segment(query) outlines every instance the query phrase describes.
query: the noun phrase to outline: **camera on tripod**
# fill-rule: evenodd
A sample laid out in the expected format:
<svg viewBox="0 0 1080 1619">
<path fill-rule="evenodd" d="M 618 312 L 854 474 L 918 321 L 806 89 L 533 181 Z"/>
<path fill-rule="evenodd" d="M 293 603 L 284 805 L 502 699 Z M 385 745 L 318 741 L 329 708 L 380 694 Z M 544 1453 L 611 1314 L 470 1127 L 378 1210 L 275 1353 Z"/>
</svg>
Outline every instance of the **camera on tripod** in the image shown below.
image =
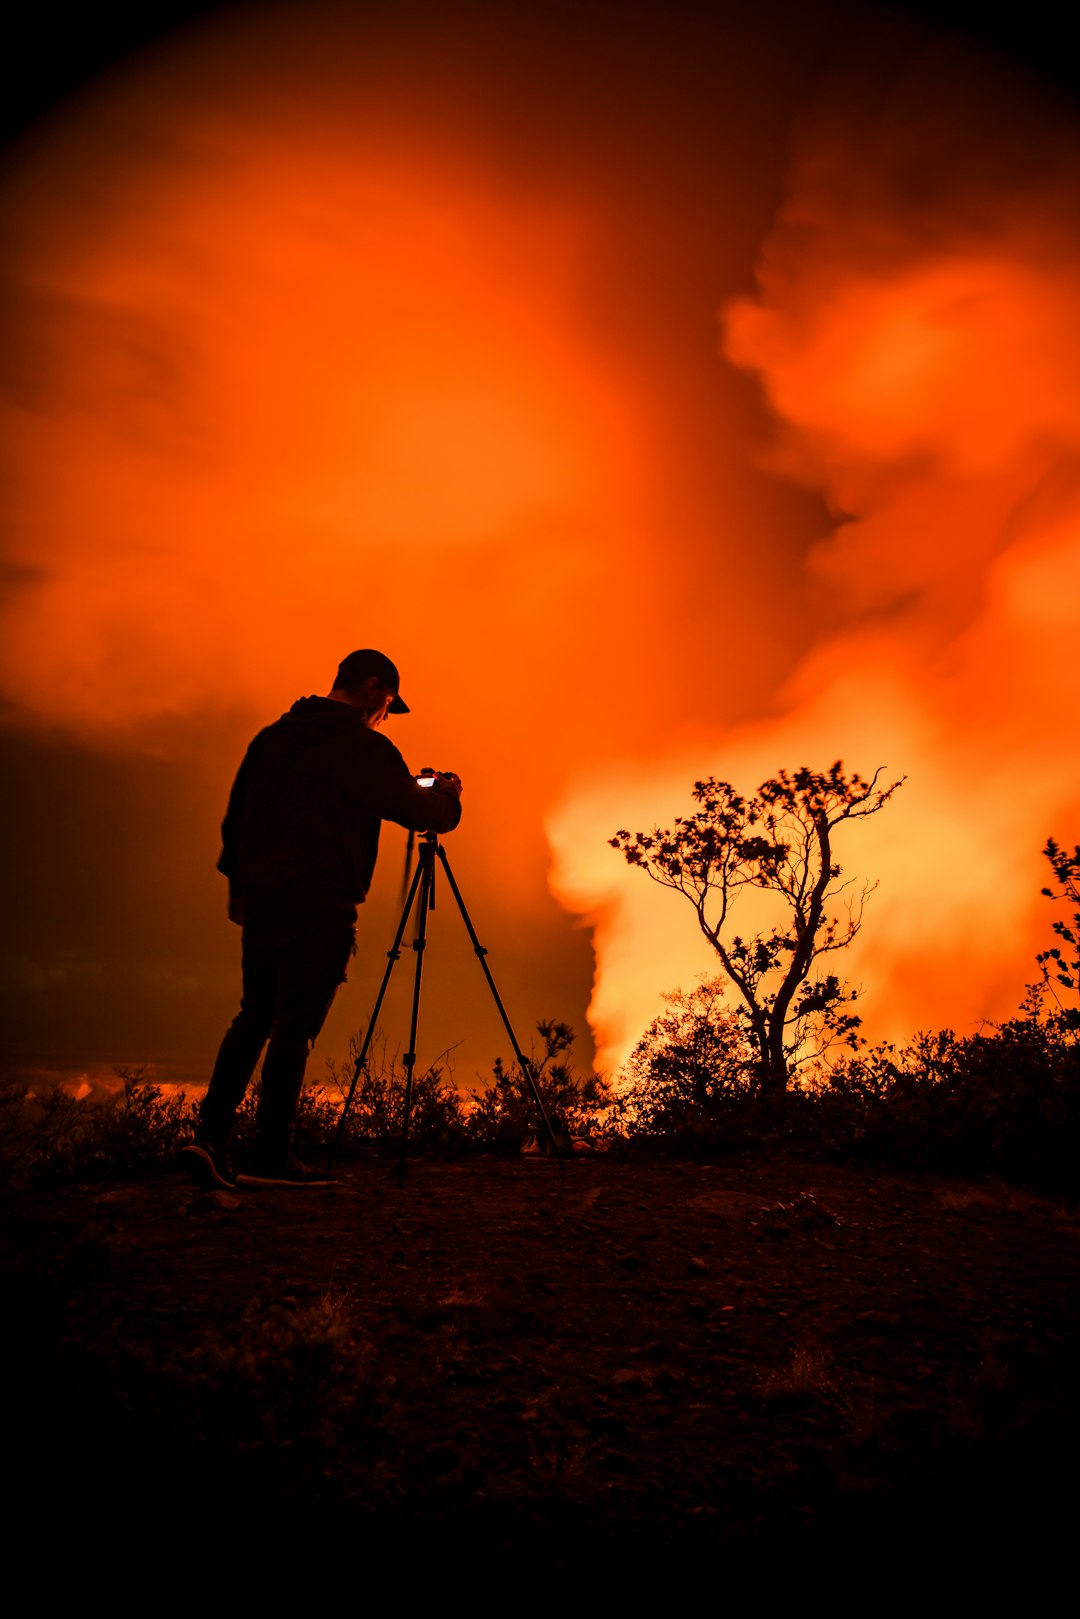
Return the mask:
<svg viewBox="0 0 1080 1619">
<path fill-rule="evenodd" d="M 438 771 L 432 767 L 423 767 L 419 773 L 414 779 L 419 786 L 427 788 L 433 787 L 439 779 L 451 778 L 454 773 Z"/>
</svg>

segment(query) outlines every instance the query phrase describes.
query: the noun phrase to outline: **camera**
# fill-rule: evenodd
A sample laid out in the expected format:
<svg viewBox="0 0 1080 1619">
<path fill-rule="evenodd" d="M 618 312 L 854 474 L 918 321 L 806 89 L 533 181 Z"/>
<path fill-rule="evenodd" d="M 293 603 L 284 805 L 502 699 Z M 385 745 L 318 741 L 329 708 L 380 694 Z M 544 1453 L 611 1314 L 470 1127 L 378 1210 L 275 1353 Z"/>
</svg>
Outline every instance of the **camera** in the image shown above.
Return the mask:
<svg viewBox="0 0 1080 1619">
<path fill-rule="evenodd" d="M 443 771 L 437 770 L 433 767 L 426 766 L 413 778 L 420 787 L 429 788 L 439 787 L 443 789 L 460 795 L 461 785 L 459 780 L 453 771 Z"/>
</svg>

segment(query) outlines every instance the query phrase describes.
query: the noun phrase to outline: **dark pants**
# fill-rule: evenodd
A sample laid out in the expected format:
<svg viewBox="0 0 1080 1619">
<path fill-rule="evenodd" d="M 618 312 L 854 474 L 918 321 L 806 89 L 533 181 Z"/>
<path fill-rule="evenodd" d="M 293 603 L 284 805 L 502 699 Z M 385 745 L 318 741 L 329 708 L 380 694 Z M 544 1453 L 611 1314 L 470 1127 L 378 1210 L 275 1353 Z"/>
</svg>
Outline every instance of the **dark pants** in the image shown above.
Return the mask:
<svg viewBox="0 0 1080 1619">
<path fill-rule="evenodd" d="M 256 1118 L 256 1154 L 261 1163 L 271 1166 L 283 1165 L 291 1150 L 293 1126 L 309 1051 L 323 1025 L 354 948 L 353 918 L 336 914 L 285 915 L 280 913 L 245 918 L 242 943 L 242 1008 L 223 1039 L 200 1114 L 198 1134 L 224 1149 L 228 1143 L 235 1117 L 264 1046 L 269 1041 L 262 1071 L 261 1093 Z"/>
</svg>

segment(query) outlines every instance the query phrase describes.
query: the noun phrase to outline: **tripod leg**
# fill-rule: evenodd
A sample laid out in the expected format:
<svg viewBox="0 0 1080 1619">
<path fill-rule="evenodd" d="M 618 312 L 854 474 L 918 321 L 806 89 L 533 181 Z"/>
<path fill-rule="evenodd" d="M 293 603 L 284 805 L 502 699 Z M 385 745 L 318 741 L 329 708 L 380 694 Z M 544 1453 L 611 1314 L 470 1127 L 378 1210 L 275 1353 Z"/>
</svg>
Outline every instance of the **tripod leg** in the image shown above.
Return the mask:
<svg viewBox="0 0 1080 1619">
<path fill-rule="evenodd" d="M 531 1065 L 525 1057 L 517 1040 L 486 960 L 487 950 L 480 943 L 444 850 L 439 843 L 437 850 L 441 863 L 491 992 L 496 1006 L 512 1045 L 518 1063 L 530 1089 L 560 1167 L 565 1171 L 565 1163 L 546 1110 L 541 1099 Z"/>
<path fill-rule="evenodd" d="M 420 998 L 428 911 L 433 903 L 434 865 L 434 850 L 432 844 L 426 842 L 422 845 L 417 875 L 421 877 L 418 910 L 417 934 L 413 944 L 416 957 L 409 1041 L 409 1047 L 403 1058 L 406 1075 L 401 1146 L 397 1177 L 399 1186 L 404 1184 L 407 1171 L 407 1159 Z"/>
<path fill-rule="evenodd" d="M 400 947 L 417 891 L 421 883 L 422 861 L 415 872 L 406 898 L 393 944 L 388 954 L 388 962 L 373 1010 L 369 1020 L 362 1045 L 354 1066 L 350 1087 L 339 1118 L 339 1122 L 327 1160 L 327 1170 L 331 1168 L 339 1146 L 347 1117 L 353 1101 L 360 1074 L 364 1069 L 382 1005 L 394 966 L 400 956 Z"/>
</svg>

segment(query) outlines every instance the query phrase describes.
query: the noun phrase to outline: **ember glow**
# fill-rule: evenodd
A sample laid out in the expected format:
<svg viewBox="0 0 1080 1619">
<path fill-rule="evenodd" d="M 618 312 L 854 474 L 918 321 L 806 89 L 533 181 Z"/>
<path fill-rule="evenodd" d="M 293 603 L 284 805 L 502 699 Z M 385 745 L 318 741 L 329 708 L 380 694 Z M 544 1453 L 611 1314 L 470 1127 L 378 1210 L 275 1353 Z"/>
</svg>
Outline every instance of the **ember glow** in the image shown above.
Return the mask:
<svg viewBox="0 0 1080 1619">
<path fill-rule="evenodd" d="M 999 78 L 959 56 L 915 118 L 902 74 L 875 115 L 814 79 L 841 8 L 786 26 L 789 51 L 775 61 L 766 24 L 725 30 L 721 94 L 691 25 L 661 40 L 604 35 L 603 118 L 587 50 L 569 62 L 557 37 L 424 20 L 422 35 L 330 5 L 226 13 L 97 82 L 45 120 L 7 156 L 3 421 L 7 490 L 0 673 L 9 727 L 56 825 L 14 823 L 24 865 L 41 876 L 7 965 L 27 1061 L 179 1061 L 197 1075 L 231 1010 L 236 952 L 213 867 L 223 797 L 247 735 L 302 693 L 323 689 L 344 650 L 374 642 L 398 659 L 413 715 L 390 731 L 409 759 L 461 771 L 467 812 L 451 856 L 522 1033 L 541 1015 L 581 1022 L 596 954 L 590 1018 L 603 1064 L 619 1059 L 670 991 L 713 965 L 678 902 L 623 866 L 606 839 L 682 812 L 695 778 L 715 773 L 749 789 L 780 765 L 831 764 L 910 777 L 903 794 L 845 850 L 851 869 L 881 880 L 851 964 L 871 1033 L 1000 1015 L 1015 1007 L 1041 934 L 1039 850 L 1051 830 L 1071 841 L 1080 804 L 1069 736 L 1070 649 L 1078 626 L 1078 266 L 1069 205 L 1080 148 L 1072 123 L 1005 77 L 1022 136 L 1003 142 Z M 398 899 L 390 837 L 347 1004 L 340 999 L 322 1044 L 338 1052 L 365 1012 Z M 465 952 L 431 1010 L 433 1052 L 461 1037 L 462 1001 L 484 1003 Z M 499 1031 L 469 1013 L 462 1081 L 499 1049 Z M 791 122 L 817 94 L 778 218 Z"/>
</svg>

